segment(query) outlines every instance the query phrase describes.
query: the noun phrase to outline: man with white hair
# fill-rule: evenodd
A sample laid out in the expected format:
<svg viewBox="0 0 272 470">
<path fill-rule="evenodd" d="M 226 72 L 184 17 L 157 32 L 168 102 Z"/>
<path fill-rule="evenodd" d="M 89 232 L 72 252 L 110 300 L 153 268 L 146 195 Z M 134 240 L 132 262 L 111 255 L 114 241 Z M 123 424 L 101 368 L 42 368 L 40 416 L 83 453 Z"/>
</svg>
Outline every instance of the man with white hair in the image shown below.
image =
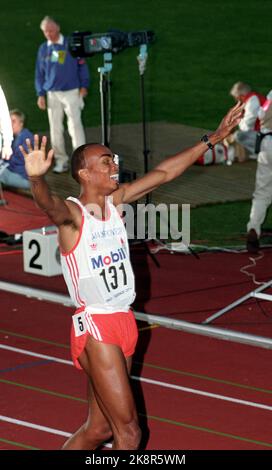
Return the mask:
<svg viewBox="0 0 272 470">
<path fill-rule="evenodd" d="M 250 217 L 247 227 L 247 250 L 251 253 L 257 253 L 259 249 L 259 241 L 261 233 L 261 227 L 265 219 L 267 210 L 272 202 L 272 89 L 268 94 L 264 103 L 258 112 L 258 116 L 260 120 L 260 128 L 261 132 L 258 133 L 257 144 L 256 149 L 258 153 L 255 189 L 253 195 Z"/>
<path fill-rule="evenodd" d="M 50 130 L 50 134 L 51 144 L 54 151 L 55 161 L 55 165 L 53 169 L 54 173 L 62 173 L 68 170 L 69 160 L 65 147 L 63 122 L 64 114 L 66 114 L 68 131 L 71 137 L 73 150 L 86 143 L 84 130 L 81 119 L 81 112 L 84 106 L 83 98 L 85 98 L 88 92 L 89 80 L 89 74 L 88 67 L 84 59 L 80 58 L 75 58 L 70 54 L 68 46 L 68 39 L 61 34 L 59 24 L 51 17 L 45 16 L 41 22 L 40 27 L 47 41 L 40 46 L 37 57 L 35 73 L 35 86 L 38 97 L 37 104 L 42 111 L 47 108 Z"/>
<path fill-rule="evenodd" d="M 239 144 L 247 150 L 251 155 L 255 155 L 255 145 L 257 132 L 260 128 L 260 123 L 258 117 L 258 112 L 261 106 L 265 101 L 265 97 L 258 93 L 254 91 L 252 91 L 251 86 L 246 83 L 242 82 L 237 82 L 231 87 L 230 94 L 236 101 L 240 101 L 244 103 L 244 114 L 242 119 L 239 124 L 239 128 L 233 135 L 233 140 Z"/>
</svg>

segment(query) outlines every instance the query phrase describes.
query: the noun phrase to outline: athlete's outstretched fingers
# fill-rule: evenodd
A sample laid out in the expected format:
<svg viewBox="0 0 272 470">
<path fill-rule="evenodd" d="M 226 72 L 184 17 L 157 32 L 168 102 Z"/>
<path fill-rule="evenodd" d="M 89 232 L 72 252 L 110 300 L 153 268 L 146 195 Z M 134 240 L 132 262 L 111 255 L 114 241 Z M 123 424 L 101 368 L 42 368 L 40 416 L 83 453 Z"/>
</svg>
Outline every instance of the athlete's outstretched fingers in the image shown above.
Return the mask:
<svg viewBox="0 0 272 470">
<path fill-rule="evenodd" d="M 31 153 L 33 150 L 32 146 L 31 141 L 28 137 L 26 140 L 26 145 L 29 153 Z"/>
<path fill-rule="evenodd" d="M 51 161 L 50 162 L 51 165 L 52 162 L 52 158 L 53 160 L 54 153 L 53 149 L 50 149 L 49 153 L 48 151 L 47 160 Z"/>
<path fill-rule="evenodd" d="M 40 135 L 36 134 L 34 136 L 34 150 L 38 150 L 39 148 L 39 136 Z"/>
<path fill-rule="evenodd" d="M 40 145 L 41 152 L 42 150 L 45 154 L 45 150 L 47 141 L 47 137 L 45 136 L 43 136 L 41 142 L 41 147 Z"/>
<path fill-rule="evenodd" d="M 26 158 L 28 154 L 25 149 L 22 145 L 19 145 L 19 148 L 24 157 L 25 158 Z"/>
</svg>

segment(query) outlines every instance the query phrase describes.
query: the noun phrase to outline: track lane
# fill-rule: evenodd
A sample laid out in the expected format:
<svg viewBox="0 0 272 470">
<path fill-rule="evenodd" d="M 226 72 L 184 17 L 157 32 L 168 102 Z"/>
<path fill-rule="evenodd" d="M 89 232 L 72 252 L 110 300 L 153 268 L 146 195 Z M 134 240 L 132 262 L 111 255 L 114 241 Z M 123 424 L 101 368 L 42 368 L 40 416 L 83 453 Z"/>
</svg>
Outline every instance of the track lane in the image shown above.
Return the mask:
<svg viewBox="0 0 272 470">
<path fill-rule="evenodd" d="M 241 384 L 269 390 L 271 379 L 266 373 L 271 357 L 270 351 L 165 329 L 157 328 L 141 332 L 136 358 L 139 363 L 145 354 L 145 362 L 158 364 L 158 356 L 161 365 L 171 369 L 182 370 L 184 374 L 178 374 L 168 370 L 157 369 L 144 366 L 142 375 L 168 382 L 201 388 L 210 391 L 229 393 L 248 399 L 266 400 L 270 404 L 270 394 L 256 390 L 239 388 L 219 381 L 234 380 Z M 266 415 L 256 414 L 254 410 L 241 411 L 241 407 L 233 404 L 219 404 L 214 399 L 201 397 L 189 397 L 188 393 L 162 389 L 151 384 L 141 384 L 148 414 L 154 416 L 148 420 L 152 433 L 148 444 L 149 448 L 163 448 L 161 443 L 169 440 L 163 430 L 166 425 L 173 430 L 168 432 L 173 448 L 181 448 L 181 442 L 189 448 L 199 448 L 200 443 L 215 448 L 264 448 L 266 443 L 270 446 L 269 435 L 261 431 L 268 419 Z M 56 414 L 60 422 L 64 421 L 70 433 L 85 419 L 86 407 L 85 403 L 86 383 L 85 376 L 72 367 L 65 365 L 52 363 L 31 357 L 17 359 L 21 354 L 2 350 L 1 355 L 4 361 L 0 366 L 3 371 L 1 378 L 22 384 L 20 386 L 1 382 L 1 387 L 6 387 L 6 396 L 20 397 L 16 411 L 19 417 L 22 412 L 20 403 L 29 405 L 24 410 L 26 421 L 33 399 L 35 411 L 30 413 L 32 419 L 40 417 L 38 410 L 41 403 L 48 410 L 58 410 Z M 36 351 L 41 354 L 52 355 L 70 361 L 69 346 L 66 341 L 69 337 L 70 319 L 66 308 L 47 303 L 19 296 L 18 307 L 9 318 L 4 317 L 4 323 L 1 334 L 5 344 L 24 349 Z M 74 396 L 84 401 L 80 403 L 75 400 L 69 406 L 73 415 L 80 413 L 79 423 L 66 422 L 67 414 L 67 398 L 54 396 L 34 390 L 24 390 L 24 386 L 40 388 L 51 390 L 52 377 L 54 385 L 53 392 Z M 249 434 L 244 432 L 243 423 L 248 421 L 248 416 L 252 417 L 251 422 L 257 423 L 254 429 L 249 428 Z M 212 376 L 216 381 L 206 380 L 192 375 Z M 154 443 L 154 437 L 163 434 L 159 442 Z M 260 362 L 257 375 L 254 367 Z M 5 411 L 15 411 L 7 407 Z M 211 408 L 215 416 L 211 417 Z M 257 444 L 258 440 L 265 443 Z M 189 435 L 195 436 L 190 440 Z M 53 420 L 56 427 L 58 423 Z M 51 425 L 50 419 L 47 423 Z"/>
<path fill-rule="evenodd" d="M 168 420 L 177 423 L 181 427 L 188 427 L 202 428 L 204 432 L 213 433 L 214 435 L 227 434 L 230 436 L 237 436 L 237 440 L 245 441 L 247 438 L 254 447 L 256 442 L 261 441 L 266 442 L 269 446 L 269 440 L 270 430 L 267 436 L 263 431 L 261 439 L 255 434 L 261 431 L 255 423 L 265 423 L 269 417 L 261 410 L 243 409 L 238 405 L 231 403 L 218 403 L 218 400 L 209 397 L 209 404 L 206 398 L 191 396 L 187 393 L 175 391 L 173 395 L 173 390 L 163 388 L 158 391 L 160 399 L 159 402 L 154 401 L 154 385 L 145 384 L 141 384 L 145 398 L 148 415 L 152 414 L 163 421 Z M 52 396 L 41 399 L 46 409 L 58 409 L 58 418 L 62 422 L 66 415 L 62 416 L 62 406 L 66 411 L 66 406 L 57 404 L 56 400 L 64 398 Z M 20 402 L 27 403 L 32 392 L 37 393 L 37 390 L 28 390 L 26 395 L 22 386 L 20 389 L 20 398 L 17 411 L 19 414 L 21 409 Z M 58 368 L 65 368 L 54 375 L 65 375 L 64 369 L 70 375 L 70 367 L 60 364 L 54 364 Z M 255 424 L 253 429 L 247 428 L 247 434 L 243 434 L 246 419 Z M 29 401 L 35 404 L 36 414 L 41 398 L 35 396 Z M 8 395 L 12 397 L 14 393 L 13 410 L 15 406 L 15 399 L 19 394 L 10 391 Z M 78 417 L 78 406 L 79 402 L 74 402 L 69 408 L 76 406 L 76 414 Z M 224 423 L 222 429 L 218 428 L 217 420 L 221 423 Z M 85 411 L 86 405 L 84 409 L 80 422 L 85 418 Z M 52 426 L 52 420 L 42 424 Z M 162 409 L 166 412 L 166 416 L 161 416 Z M 234 427 L 236 430 L 235 434 L 230 430 Z M 2 388 L 11 384 L 2 384 Z M 227 426 L 225 420 L 227 414 L 228 420 Z M 213 414 L 209 411 L 213 408 Z M 40 416 L 40 410 L 37 415 Z M 236 439 L 232 437 L 229 439 Z"/>
</svg>

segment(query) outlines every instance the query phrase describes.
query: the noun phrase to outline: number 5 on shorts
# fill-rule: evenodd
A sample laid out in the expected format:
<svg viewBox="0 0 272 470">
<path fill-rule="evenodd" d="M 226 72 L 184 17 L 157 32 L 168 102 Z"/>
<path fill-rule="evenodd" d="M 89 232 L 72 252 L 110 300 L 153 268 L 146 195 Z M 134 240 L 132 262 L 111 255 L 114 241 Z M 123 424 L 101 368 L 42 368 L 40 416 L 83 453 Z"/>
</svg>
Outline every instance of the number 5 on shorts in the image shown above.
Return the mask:
<svg viewBox="0 0 272 470">
<path fill-rule="evenodd" d="M 81 312 L 72 316 L 74 328 L 76 338 L 77 337 L 83 335 L 87 330 L 86 325 L 85 312 Z"/>
</svg>

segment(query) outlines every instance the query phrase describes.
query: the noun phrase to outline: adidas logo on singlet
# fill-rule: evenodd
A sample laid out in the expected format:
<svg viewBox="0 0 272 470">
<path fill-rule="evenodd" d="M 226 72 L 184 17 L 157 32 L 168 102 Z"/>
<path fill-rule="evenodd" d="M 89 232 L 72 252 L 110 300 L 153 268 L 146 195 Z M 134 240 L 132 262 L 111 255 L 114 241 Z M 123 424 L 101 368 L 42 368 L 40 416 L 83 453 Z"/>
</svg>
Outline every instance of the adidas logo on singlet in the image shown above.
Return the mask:
<svg viewBox="0 0 272 470">
<path fill-rule="evenodd" d="M 116 252 L 111 251 L 110 254 L 103 257 L 100 255 L 96 257 L 91 257 L 91 262 L 93 270 L 94 269 L 100 268 L 105 266 L 109 266 L 111 263 L 115 263 L 121 260 L 125 260 L 127 256 L 125 251 L 123 248 L 119 248 Z"/>
</svg>

